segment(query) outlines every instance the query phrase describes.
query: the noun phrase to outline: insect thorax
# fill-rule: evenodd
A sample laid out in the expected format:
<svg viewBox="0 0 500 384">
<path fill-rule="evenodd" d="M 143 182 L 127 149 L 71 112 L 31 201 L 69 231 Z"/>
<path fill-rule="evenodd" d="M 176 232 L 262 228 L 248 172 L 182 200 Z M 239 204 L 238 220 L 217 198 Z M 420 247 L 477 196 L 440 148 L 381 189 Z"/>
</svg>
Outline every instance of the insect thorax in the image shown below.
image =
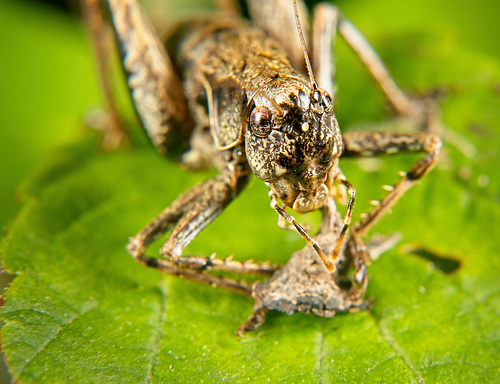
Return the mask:
<svg viewBox="0 0 500 384">
<path fill-rule="evenodd" d="M 322 205 L 328 191 L 325 186 L 330 168 L 340 154 L 342 145 L 340 132 L 331 108 L 331 98 L 323 91 L 319 92 L 311 86 L 309 79 L 294 69 L 282 48 L 262 31 L 240 20 L 207 18 L 200 21 L 181 24 L 166 45 L 172 57 L 176 58 L 175 66 L 184 80 L 183 87 L 198 131 L 210 131 L 215 146 L 219 149 L 227 149 L 243 142 L 249 165 L 256 176 L 272 185 L 276 194 L 288 205 L 300 211 L 311 211 Z M 302 196 L 302 203 L 297 200 L 302 191 L 308 191 L 307 196 Z M 311 195 L 318 195 L 311 201 Z M 318 100 L 314 101 L 313 93 Z"/>
</svg>

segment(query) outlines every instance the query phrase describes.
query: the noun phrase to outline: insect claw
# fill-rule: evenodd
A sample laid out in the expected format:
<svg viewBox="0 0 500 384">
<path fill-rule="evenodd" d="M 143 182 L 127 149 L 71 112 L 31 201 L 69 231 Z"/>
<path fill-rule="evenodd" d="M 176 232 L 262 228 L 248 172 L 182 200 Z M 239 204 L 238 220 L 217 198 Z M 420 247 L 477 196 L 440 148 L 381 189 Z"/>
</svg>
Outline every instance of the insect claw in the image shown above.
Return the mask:
<svg viewBox="0 0 500 384">
<path fill-rule="evenodd" d="M 226 257 L 224 261 L 226 262 L 224 263 L 228 263 L 232 261 L 234 257 L 234 255 L 232 255 L 228 256 L 227 259 Z"/>
<path fill-rule="evenodd" d="M 400 171 L 399 170 L 398 175 L 402 177 L 407 177 L 408 175 L 408 173 L 404 171 Z"/>
<path fill-rule="evenodd" d="M 374 206 L 376 206 L 380 205 L 380 201 L 376 200 L 370 200 L 369 203 L 370 204 Z"/>
<path fill-rule="evenodd" d="M 394 190 L 395 188 L 394 186 L 390 185 L 382 185 L 381 188 L 385 190 L 390 192 Z"/>
<path fill-rule="evenodd" d="M 361 219 L 364 219 L 368 217 L 368 213 L 360 213 L 359 216 Z"/>
</svg>

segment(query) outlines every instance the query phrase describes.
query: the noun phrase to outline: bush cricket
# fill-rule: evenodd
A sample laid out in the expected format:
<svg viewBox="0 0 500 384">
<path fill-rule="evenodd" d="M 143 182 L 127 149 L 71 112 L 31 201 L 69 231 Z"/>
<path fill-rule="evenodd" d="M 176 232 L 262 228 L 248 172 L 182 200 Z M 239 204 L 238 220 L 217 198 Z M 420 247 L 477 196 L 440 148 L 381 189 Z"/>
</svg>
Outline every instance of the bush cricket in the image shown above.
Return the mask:
<svg viewBox="0 0 500 384">
<path fill-rule="evenodd" d="M 288 0 L 254 0 L 247 2 L 252 23 L 231 12 L 180 22 L 171 28 L 166 38 L 161 40 L 135 0 L 85 0 L 88 18 L 96 48 L 107 101 L 114 119 L 107 133 L 115 143 L 123 135 L 106 76 L 100 31 L 104 26 L 102 7 L 106 7 L 120 49 L 128 86 L 136 111 L 151 141 L 161 154 L 180 154 L 180 163 L 191 169 L 217 167 L 220 174 L 193 187 L 177 199 L 129 241 L 127 250 L 138 262 L 166 273 L 195 281 L 227 288 L 252 296 L 256 299 L 254 311 L 238 331 L 239 336 L 262 325 L 267 310 L 275 309 L 290 313 L 302 311 L 329 317 L 338 312 L 354 311 L 368 307 L 363 299 L 368 281 L 366 264 L 394 242 L 394 238 L 364 242 L 362 238 L 384 213 L 437 162 L 441 145 L 440 137 L 425 131 L 434 118 L 423 102 L 409 98 L 396 85 L 378 56 L 360 32 L 331 3 L 317 4 L 313 10 L 311 34 L 307 25 L 307 13 L 303 2 Z M 271 206 L 277 212 L 279 225 L 291 224 L 309 244 L 305 249 L 295 253 L 285 266 L 188 255 L 183 255 L 183 250 L 198 233 L 211 223 L 242 190 L 253 173 L 268 186 Z M 341 133 L 333 111 L 335 71 L 333 45 L 338 32 L 349 44 L 383 92 L 396 113 L 413 119 L 424 131 L 412 133 L 370 132 L 362 131 Z M 387 194 L 359 221 L 350 226 L 356 191 L 339 168 L 340 156 L 378 156 L 402 151 L 424 151 L 423 157 L 393 186 L 386 186 Z M 312 237 L 286 209 L 302 213 L 321 210 L 323 219 L 319 233 Z M 221 271 L 245 274 L 274 274 L 270 280 L 253 284 L 209 273 Z M 161 249 L 162 259 L 146 255 L 147 248 L 155 239 L 168 232 L 168 238 Z M 336 204 L 347 200 L 347 208 L 343 219 L 337 210 Z"/>
</svg>

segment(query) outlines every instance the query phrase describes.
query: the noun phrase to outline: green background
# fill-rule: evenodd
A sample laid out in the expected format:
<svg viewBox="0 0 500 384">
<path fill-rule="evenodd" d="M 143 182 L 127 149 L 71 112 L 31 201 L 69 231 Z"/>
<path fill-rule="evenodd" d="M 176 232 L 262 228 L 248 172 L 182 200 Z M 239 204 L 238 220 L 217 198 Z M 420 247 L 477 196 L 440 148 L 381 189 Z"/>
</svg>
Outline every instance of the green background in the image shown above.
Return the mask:
<svg viewBox="0 0 500 384">
<path fill-rule="evenodd" d="M 0 96 L 0 224 L 6 228 L 0 252 L 5 269 L 18 275 L 4 296 L 2 346 L 17 382 L 28 382 L 175 381 L 226 381 L 345 382 L 494 382 L 499 380 L 500 298 L 498 238 L 494 231 L 500 220 L 498 163 L 500 143 L 500 49 L 496 20 L 500 7 L 489 1 L 422 1 L 402 4 L 393 0 L 338 2 L 343 12 L 367 35 L 401 86 L 417 92 L 443 87 L 448 92 L 442 105 L 444 123 L 478 150 L 472 157 L 466 157 L 445 134 L 445 148 L 439 167 L 414 188 L 374 230 L 386 234 L 397 230 L 405 234 L 401 244 L 370 266 L 371 281 L 368 295 L 376 299 L 373 311 L 326 319 L 304 315 L 270 314 L 265 326 L 238 342 L 233 332 L 251 311 L 252 301 L 232 293 L 164 277 L 133 262 L 123 249 L 127 239 L 178 195 L 208 175 L 188 174 L 164 160 L 141 140 L 134 149 L 105 154 L 97 150 L 97 135 L 84 127 L 83 114 L 100 103 L 99 88 L 84 28 L 79 21 L 36 3 L 0 0 L 0 34 L 2 86 Z M 300 237 L 278 230 L 263 184 L 255 179 L 241 197 L 189 247 L 188 252 L 249 258 L 285 261 L 293 251 L 304 246 Z M 386 121 L 383 98 L 344 43 L 338 42 L 339 80 L 338 119 L 344 130 L 361 123 Z M 418 156 L 403 155 L 372 163 L 344 160 L 341 168 L 358 191 L 357 214 L 367 209 L 367 201 L 381 197 L 380 185 L 395 183 L 397 171 L 407 169 Z M 457 270 L 446 269 L 459 263 Z"/>
</svg>

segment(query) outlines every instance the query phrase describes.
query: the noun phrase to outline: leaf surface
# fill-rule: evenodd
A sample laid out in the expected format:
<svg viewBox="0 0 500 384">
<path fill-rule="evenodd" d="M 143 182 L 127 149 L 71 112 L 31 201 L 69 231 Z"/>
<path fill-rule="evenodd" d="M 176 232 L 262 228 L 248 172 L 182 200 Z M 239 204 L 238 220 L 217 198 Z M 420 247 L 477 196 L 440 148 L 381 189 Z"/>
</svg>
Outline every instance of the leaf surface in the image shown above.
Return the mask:
<svg viewBox="0 0 500 384">
<path fill-rule="evenodd" d="M 454 28 L 444 22 L 425 32 L 416 25 L 430 10 L 424 6 L 413 13 L 415 24 L 388 17 L 386 23 L 376 19 L 394 3 L 389 0 L 365 7 L 366 14 L 355 19 L 357 7 L 346 2 L 344 12 L 358 24 L 366 22 L 366 32 L 403 87 L 421 90 L 439 86 L 450 90 L 443 103 L 443 121 L 477 149 L 475 157 L 467 158 L 446 138 L 441 164 L 395 205 L 394 212 L 378 224 L 374 231 L 388 234 L 397 230 L 405 234 L 401 243 L 370 266 L 369 296 L 375 299 L 373 310 L 326 319 L 311 315 L 270 313 L 264 326 L 238 342 L 233 333 L 251 311 L 253 301 L 238 294 L 161 275 L 137 264 L 125 251 L 126 241 L 181 193 L 212 174 L 189 174 L 161 157 L 148 145 L 139 143 L 132 149 L 100 153 L 95 135 L 88 132 L 57 152 L 24 184 L 24 208 L 3 239 L 0 250 L 3 268 L 17 276 L 4 294 L 2 344 L 13 377 L 18 383 L 67 382 L 77 383 L 98 382 L 266 382 L 499 382 L 500 336 L 499 238 L 494 233 L 500 218 L 500 185 L 496 170 L 500 140 L 499 65 L 493 59 L 450 38 Z M 231 255 L 241 259 L 284 261 L 305 243 L 295 234 L 279 230 L 263 183 L 255 179 L 236 201 L 188 247 L 185 253 Z M 373 85 L 344 47 L 339 44 L 339 119 L 343 127 L 366 121 L 384 121 L 379 94 L 364 91 Z M 377 172 L 367 171 L 367 163 L 342 159 L 341 168 L 358 191 L 357 214 L 368 208 L 367 201 L 383 196 L 378 185 L 396 183 L 398 170 L 408 169 L 418 156 L 401 154 L 373 163 Z M 301 217 L 301 221 L 317 221 L 315 215 Z"/>
</svg>

